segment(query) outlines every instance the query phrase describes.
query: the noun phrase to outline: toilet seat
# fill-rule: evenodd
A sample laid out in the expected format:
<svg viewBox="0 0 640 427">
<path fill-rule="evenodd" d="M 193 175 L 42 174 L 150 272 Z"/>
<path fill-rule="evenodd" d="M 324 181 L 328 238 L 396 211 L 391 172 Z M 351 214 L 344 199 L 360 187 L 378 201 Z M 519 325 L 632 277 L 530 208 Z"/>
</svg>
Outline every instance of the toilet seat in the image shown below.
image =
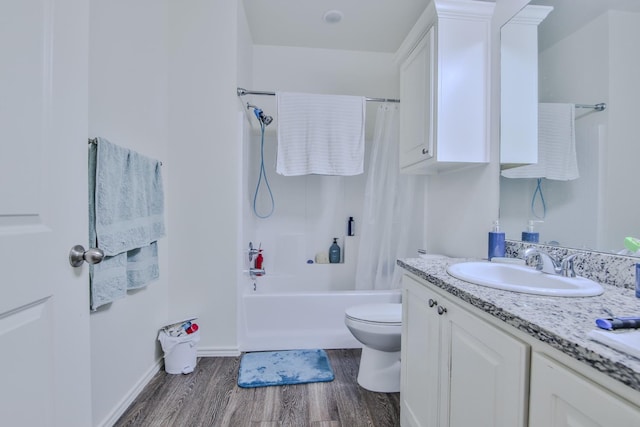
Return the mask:
<svg viewBox="0 0 640 427">
<path fill-rule="evenodd" d="M 353 321 L 371 324 L 379 324 L 387 326 L 401 326 L 402 322 L 402 305 L 399 303 L 382 303 L 378 304 L 369 304 L 353 306 L 345 310 L 345 317 Z"/>
</svg>

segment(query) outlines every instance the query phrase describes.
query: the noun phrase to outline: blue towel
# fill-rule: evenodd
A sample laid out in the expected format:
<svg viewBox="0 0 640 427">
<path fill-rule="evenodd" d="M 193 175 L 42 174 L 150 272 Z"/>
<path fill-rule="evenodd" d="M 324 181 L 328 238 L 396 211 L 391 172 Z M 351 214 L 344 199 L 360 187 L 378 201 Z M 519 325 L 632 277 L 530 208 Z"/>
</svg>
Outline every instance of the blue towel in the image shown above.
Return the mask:
<svg viewBox="0 0 640 427">
<path fill-rule="evenodd" d="M 159 276 L 157 253 L 157 240 L 165 235 L 164 218 L 164 200 L 160 162 L 113 144 L 103 138 L 98 138 L 97 143 L 89 146 L 89 228 L 90 246 L 97 247 L 105 251 L 105 258 L 100 264 L 92 265 L 90 269 L 91 287 L 91 308 L 94 310 L 103 305 L 125 296 L 127 289 L 141 288 Z"/>
</svg>

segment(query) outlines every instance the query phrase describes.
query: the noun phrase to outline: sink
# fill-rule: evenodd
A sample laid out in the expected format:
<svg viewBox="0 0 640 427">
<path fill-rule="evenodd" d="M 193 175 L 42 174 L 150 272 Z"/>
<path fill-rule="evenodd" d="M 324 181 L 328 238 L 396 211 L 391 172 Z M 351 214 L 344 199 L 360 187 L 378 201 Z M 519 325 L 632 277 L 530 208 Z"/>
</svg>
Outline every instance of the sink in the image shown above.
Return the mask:
<svg viewBox="0 0 640 427">
<path fill-rule="evenodd" d="M 485 262 L 464 262 L 451 265 L 447 270 L 448 274 L 458 279 L 475 284 L 488 287 L 522 293 L 551 296 L 574 297 L 594 296 L 602 294 L 604 290 L 600 284 L 584 277 L 566 277 L 543 273 L 531 267 L 512 264 Z"/>
</svg>

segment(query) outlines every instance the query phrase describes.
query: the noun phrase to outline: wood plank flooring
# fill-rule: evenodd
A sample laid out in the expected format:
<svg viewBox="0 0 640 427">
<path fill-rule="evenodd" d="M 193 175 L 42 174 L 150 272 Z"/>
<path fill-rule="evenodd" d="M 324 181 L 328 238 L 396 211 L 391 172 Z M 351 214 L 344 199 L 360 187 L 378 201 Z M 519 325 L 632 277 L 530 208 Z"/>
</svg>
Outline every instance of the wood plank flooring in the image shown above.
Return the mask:
<svg viewBox="0 0 640 427">
<path fill-rule="evenodd" d="M 399 426 L 399 393 L 375 393 L 367 391 L 358 385 L 356 380 L 360 354 L 360 349 L 327 350 L 335 376 L 335 381 L 274 387 L 242 388 L 236 386 L 240 357 L 200 358 L 196 370 L 188 375 L 174 375 L 158 372 L 114 426 L 121 426 L 250 427 L 388 427 Z"/>
</svg>

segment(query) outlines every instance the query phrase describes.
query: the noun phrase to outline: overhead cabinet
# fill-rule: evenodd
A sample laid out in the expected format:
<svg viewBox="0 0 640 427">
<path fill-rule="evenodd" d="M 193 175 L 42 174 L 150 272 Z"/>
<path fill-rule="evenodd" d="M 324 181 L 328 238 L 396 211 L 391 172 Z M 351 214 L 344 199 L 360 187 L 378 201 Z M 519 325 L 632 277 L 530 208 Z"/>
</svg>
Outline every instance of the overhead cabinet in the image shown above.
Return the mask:
<svg viewBox="0 0 640 427">
<path fill-rule="evenodd" d="M 495 3 L 489 2 L 454 0 L 433 0 L 427 7 L 399 49 L 397 55 L 400 72 L 400 92 L 401 102 L 400 125 L 400 166 L 403 173 L 429 174 L 489 162 L 490 149 L 490 23 Z"/>
</svg>

